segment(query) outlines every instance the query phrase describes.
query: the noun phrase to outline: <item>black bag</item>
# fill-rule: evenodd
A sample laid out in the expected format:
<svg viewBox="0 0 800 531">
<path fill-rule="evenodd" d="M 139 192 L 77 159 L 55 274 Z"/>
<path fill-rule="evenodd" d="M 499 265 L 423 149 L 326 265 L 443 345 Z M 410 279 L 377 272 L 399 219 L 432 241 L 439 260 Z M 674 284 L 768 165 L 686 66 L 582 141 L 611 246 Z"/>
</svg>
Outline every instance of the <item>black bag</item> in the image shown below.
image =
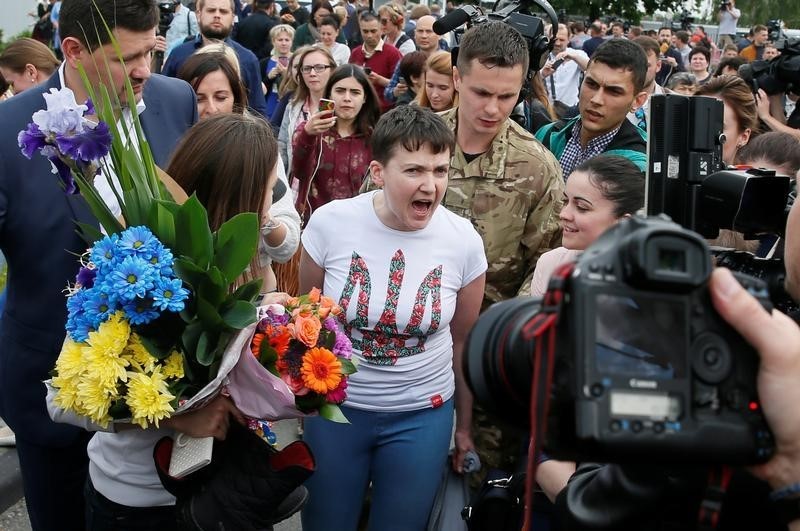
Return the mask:
<svg viewBox="0 0 800 531">
<path fill-rule="evenodd" d="M 315 466 L 313 455 L 305 443 L 297 441 L 278 451 L 248 429 L 232 421 L 225 441 L 216 441 L 211 464 L 180 479 L 168 475 L 169 463 L 172 447 L 172 438 L 164 437 L 155 446 L 154 457 L 158 474 L 165 489 L 175 496 L 181 531 L 209 531 L 223 529 L 242 531 L 254 531 L 265 528 L 289 516 L 301 508 L 307 497 L 307 491 L 301 484 L 313 473 Z"/>
<path fill-rule="evenodd" d="M 462 512 L 462 516 L 467 523 L 468 531 L 519 531 L 522 525 L 524 502 L 525 473 L 511 474 L 499 469 L 490 469 L 478 490 L 472 497 L 469 504 Z"/>
</svg>

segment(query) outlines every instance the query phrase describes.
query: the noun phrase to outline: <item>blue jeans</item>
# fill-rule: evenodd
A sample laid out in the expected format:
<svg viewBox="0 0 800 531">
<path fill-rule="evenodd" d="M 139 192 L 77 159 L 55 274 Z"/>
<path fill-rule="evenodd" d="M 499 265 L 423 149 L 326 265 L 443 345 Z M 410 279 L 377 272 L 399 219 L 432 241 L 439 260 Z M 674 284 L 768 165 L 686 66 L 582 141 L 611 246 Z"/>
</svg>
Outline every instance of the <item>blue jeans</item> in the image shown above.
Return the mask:
<svg viewBox="0 0 800 531">
<path fill-rule="evenodd" d="M 341 407 L 350 424 L 339 424 L 316 417 L 305 419 L 304 439 L 310 446 L 316 459 L 317 470 L 306 483 L 310 496 L 302 514 L 303 531 L 355 531 L 367 488 L 372 482 L 372 493 L 368 530 L 373 531 L 421 531 L 425 529 L 434 498 L 442 478 L 452 432 L 454 400 L 450 399 L 440 407 L 405 412 L 381 413 Z"/>
</svg>

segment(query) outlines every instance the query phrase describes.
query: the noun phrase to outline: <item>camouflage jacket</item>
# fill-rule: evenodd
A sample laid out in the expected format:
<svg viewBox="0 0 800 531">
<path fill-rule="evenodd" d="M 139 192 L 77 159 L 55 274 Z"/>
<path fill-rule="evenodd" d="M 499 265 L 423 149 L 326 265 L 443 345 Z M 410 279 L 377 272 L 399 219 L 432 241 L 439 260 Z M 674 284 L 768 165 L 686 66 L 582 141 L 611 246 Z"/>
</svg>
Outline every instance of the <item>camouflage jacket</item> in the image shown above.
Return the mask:
<svg viewBox="0 0 800 531">
<path fill-rule="evenodd" d="M 461 149 L 457 146 L 451 160 L 448 189 L 442 204 L 451 211 L 470 220 L 483 239 L 488 265 L 484 306 L 516 296 L 529 294 L 531 278 L 539 255 L 561 244 L 561 235 L 558 216 L 563 204 L 564 184 L 559 163 L 551 153 L 528 132 L 508 118 L 488 150 L 468 164 Z M 457 127 L 457 107 L 441 115 L 454 131 Z"/>
</svg>

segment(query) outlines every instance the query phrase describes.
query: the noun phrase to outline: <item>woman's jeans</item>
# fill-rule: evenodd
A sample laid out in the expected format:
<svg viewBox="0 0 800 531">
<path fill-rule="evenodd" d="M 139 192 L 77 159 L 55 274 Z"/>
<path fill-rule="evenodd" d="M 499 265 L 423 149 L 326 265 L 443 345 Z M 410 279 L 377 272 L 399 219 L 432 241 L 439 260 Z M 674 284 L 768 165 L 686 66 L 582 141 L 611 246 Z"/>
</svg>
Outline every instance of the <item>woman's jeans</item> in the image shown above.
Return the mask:
<svg viewBox="0 0 800 531">
<path fill-rule="evenodd" d="M 306 483 L 310 496 L 302 514 L 303 531 L 356 531 L 367 488 L 372 483 L 371 505 L 369 519 L 369 531 L 424 531 L 447 459 L 452 432 L 454 399 L 450 399 L 438 408 L 388 413 L 367 411 L 344 407 L 340 408 L 351 424 L 339 424 L 318 417 L 306 418 L 304 439 L 310 446 L 316 459 L 316 472 Z"/>
</svg>

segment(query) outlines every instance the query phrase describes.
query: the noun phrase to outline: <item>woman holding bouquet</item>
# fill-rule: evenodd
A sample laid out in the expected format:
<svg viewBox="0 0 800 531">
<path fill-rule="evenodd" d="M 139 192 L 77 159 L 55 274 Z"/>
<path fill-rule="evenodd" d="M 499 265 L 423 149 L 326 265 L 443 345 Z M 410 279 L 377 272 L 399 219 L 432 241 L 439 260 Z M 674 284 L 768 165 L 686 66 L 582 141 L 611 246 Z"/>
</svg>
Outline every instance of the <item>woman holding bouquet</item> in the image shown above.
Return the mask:
<svg viewBox="0 0 800 531">
<path fill-rule="evenodd" d="M 349 199 L 332 201 L 314 212 L 302 237 L 304 246 L 300 272 L 301 293 L 317 286 L 343 308 L 338 317 L 352 342 L 359 370 L 348 379 L 347 398 L 342 411 L 351 424 L 337 424 L 318 418 L 305 419 L 305 438 L 317 458 L 317 473 L 306 484 L 311 494 L 303 515 L 304 531 L 355 531 L 366 489 L 372 483 L 372 501 L 369 519 L 369 530 L 424 530 L 447 457 L 455 407 L 459 437 L 455 440 L 459 457 L 473 446 L 469 433 L 472 399 L 464 381 L 461 359 L 466 335 L 477 318 L 484 291 L 486 264 L 482 240 L 469 222 L 438 206 L 447 188 L 450 154 L 454 146 L 454 134 L 433 111 L 412 105 L 390 111 L 379 120 L 371 138 L 372 160 L 370 167 L 373 183 L 383 188 Z"/>
</svg>

